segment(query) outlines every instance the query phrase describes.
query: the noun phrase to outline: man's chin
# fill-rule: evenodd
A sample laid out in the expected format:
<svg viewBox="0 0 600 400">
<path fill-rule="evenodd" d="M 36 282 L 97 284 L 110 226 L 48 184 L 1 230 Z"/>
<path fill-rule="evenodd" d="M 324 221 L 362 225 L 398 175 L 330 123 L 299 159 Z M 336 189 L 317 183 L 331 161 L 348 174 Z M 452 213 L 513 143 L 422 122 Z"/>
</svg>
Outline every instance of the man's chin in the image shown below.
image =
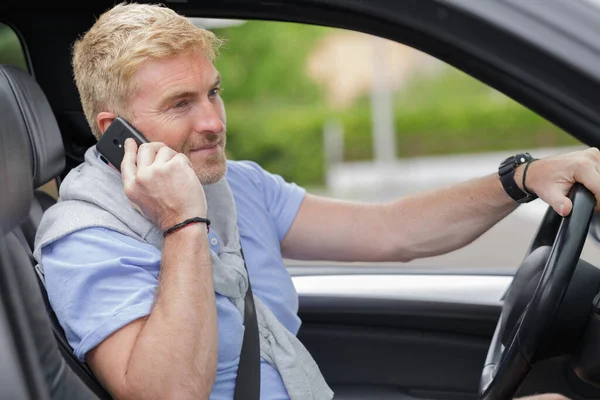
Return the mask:
<svg viewBox="0 0 600 400">
<path fill-rule="evenodd" d="M 227 170 L 227 165 L 225 159 L 224 161 L 217 164 L 213 164 L 206 166 L 194 167 L 196 174 L 203 185 L 206 185 L 215 183 L 222 179 L 225 175 Z"/>
</svg>

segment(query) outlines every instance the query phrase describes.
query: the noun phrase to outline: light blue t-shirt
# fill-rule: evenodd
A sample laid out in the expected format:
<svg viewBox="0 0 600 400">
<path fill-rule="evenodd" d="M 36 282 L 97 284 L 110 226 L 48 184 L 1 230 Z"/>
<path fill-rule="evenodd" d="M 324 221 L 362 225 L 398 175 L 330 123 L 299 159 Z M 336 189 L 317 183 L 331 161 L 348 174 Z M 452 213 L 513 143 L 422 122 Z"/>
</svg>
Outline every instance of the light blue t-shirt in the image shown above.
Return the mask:
<svg viewBox="0 0 600 400">
<path fill-rule="evenodd" d="M 41 258 L 50 302 L 77 357 L 84 362 L 86 353 L 123 326 L 150 313 L 157 287 L 161 253 L 153 246 L 104 228 L 86 228 L 64 237 L 42 249 Z M 267 172 L 252 161 L 229 161 L 226 178 L 230 186 L 236 204 L 238 227 L 253 291 L 291 333 L 297 334 L 301 322 L 297 315 L 298 299 L 292 280 L 284 265 L 281 254 L 280 243 L 288 231 L 304 198 L 305 190 L 295 184 L 286 182 L 279 176 Z M 227 297 L 216 294 L 219 345 L 217 375 L 211 395 L 211 400 L 232 400 L 243 335 L 243 317 Z M 279 372 L 265 361 L 261 359 L 261 400 L 281 400 L 289 398 Z M 218 252 L 221 240 L 211 230 L 208 240 L 212 249 Z"/>
</svg>

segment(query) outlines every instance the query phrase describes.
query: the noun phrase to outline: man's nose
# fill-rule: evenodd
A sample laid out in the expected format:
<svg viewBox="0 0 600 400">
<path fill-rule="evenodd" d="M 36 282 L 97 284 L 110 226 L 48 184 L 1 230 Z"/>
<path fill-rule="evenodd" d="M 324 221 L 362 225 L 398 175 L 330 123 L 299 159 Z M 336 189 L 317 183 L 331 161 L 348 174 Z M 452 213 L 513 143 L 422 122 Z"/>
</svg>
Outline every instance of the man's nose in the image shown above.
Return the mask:
<svg viewBox="0 0 600 400">
<path fill-rule="evenodd" d="M 225 131 L 225 125 L 223 118 L 222 106 L 215 104 L 209 100 L 202 102 L 197 113 L 196 120 L 196 131 L 200 132 L 221 133 Z"/>
</svg>

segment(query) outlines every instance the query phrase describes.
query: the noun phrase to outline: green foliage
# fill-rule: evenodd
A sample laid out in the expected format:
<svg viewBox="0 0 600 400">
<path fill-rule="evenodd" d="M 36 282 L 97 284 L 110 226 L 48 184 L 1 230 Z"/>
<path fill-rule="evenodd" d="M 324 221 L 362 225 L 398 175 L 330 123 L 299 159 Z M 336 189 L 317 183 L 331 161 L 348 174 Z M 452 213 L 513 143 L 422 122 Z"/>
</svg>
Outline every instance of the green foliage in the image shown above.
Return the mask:
<svg viewBox="0 0 600 400">
<path fill-rule="evenodd" d="M 0 23 L 0 64 L 7 64 L 15 66 L 27 71 L 27 66 L 23 51 L 19 40 L 16 34 L 11 28 L 4 24 Z"/>
<path fill-rule="evenodd" d="M 328 28 L 290 23 L 254 21 L 249 21 L 242 25 L 223 29 L 215 29 L 215 34 L 226 40 L 216 64 L 224 79 L 224 89 L 223 97 L 229 102 L 243 101 L 252 104 L 259 102 L 267 105 L 275 103 L 310 104 L 321 99 L 323 94 L 319 88 L 305 77 L 305 61 L 316 40 L 328 32 Z"/>
<path fill-rule="evenodd" d="M 577 140 L 533 112 L 518 103 L 467 75 L 446 65 L 444 72 L 436 77 L 414 77 L 412 84 L 397 94 L 394 100 L 395 125 L 398 157 L 411 157 L 423 155 L 438 155 L 522 149 L 526 148 L 576 145 Z M 370 134 L 369 103 L 365 100 L 344 114 L 344 120 L 346 139 L 346 159 L 351 160 L 372 158 L 372 138 Z"/>
<path fill-rule="evenodd" d="M 264 168 L 270 171 L 281 175 L 288 180 L 304 185 L 309 184 L 322 184 L 324 175 L 322 136 L 322 126 L 326 117 L 323 107 L 311 106 L 274 105 L 267 107 L 260 107 L 244 104 L 233 104 L 228 106 L 228 140 L 227 146 L 229 159 L 248 159 L 256 161 Z"/>
<path fill-rule="evenodd" d="M 228 113 L 228 150 L 230 159 L 253 159 L 265 168 L 301 185 L 320 185 L 324 180 L 323 127 L 328 118 L 338 118 L 344 126 L 344 159 L 348 161 L 372 159 L 371 111 L 368 97 L 361 99 L 345 111 L 335 113 L 326 105 L 323 90 L 308 78 L 305 71 L 308 56 L 321 37 L 335 31 L 330 28 L 275 22 L 251 21 L 241 26 L 216 30 L 217 35 L 227 40 L 217 64 L 224 78 L 224 96 Z M 577 144 L 576 140 L 534 113 L 480 82 L 449 66 L 444 66 L 444 72 L 436 76 L 413 76 L 410 84 L 395 95 L 394 107 L 398 157 L 505 150 Z"/>
<path fill-rule="evenodd" d="M 306 60 L 317 39 L 328 33 L 328 28 L 289 23 L 250 21 L 241 26 L 215 30 L 216 35 L 226 40 L 216 65 L 223 77 L 223 97 L 227 107 L 228 123 L 228 155 L 230 159 L 252 159 L 268 170 L 278 173 L 288 180 L 302 184 L 322 182 L 324 173 L 323 164 L 322 125 L 326 115 L 322 89 L 305 76 Z"/>
</svg>

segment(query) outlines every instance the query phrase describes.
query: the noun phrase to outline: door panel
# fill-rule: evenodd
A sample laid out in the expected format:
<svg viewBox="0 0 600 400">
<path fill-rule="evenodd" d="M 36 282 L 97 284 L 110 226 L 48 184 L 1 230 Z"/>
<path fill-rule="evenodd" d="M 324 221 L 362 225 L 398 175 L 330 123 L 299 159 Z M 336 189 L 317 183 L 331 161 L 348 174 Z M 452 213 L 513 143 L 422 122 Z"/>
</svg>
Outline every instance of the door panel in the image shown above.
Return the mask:
<svg viewBox="0 0 600 400">
<path fill-rule="evenodd" d="M 361 390 L 377 390 L 383 393 L 396 394 L 406 393 L 428 397 L 434 393 L 438 394 L 437 398 L 445 398 L 468 399 L 470 394 L 475 394 L 481 370 L 490 340 L 482 337 L 427 331 L 416 329 L 373 328 L 359 325 L 335 325 L 306 323 L 303 327 L 299 336 L 314 356 L 328 382 L 333 388 L 352 393 L 359 389 L 354 386 L 362 386 Z M 439 397 L 444 392 L 447 396 Z M 371 394 L 366 398 L 374 398 Z"/>
<path fill-rule="evenodd" d="M 299 314 L 303 322 L 298 336 L 312 354 L 329 384 L 336 393 L 335 398 L 343 400 L 362 399 L 476 399 L 480 375 L 490 341 L 501 310 L 501 299 L 512 280 L 511 276 L 504 275 L 391 273 L 390 269 L 373 267 L 371 275 L 365 269 L 348 266 L 326 267 L 309 266 L 289 268 L 300 299 Z M 517 396 L 539 393 L 562 393 L 572 399 L 600 399 L 600 390 L 581 381 L 572 370 L 567 357 L 558 357 L 535 364 Z"/>
<path fill-rule="evenodd" d="M 404 399 L 406 395 L 419 398 L 454 399 L 475 399 L 481 370 L 500 311 L 500 299 L 512 280 L 511 276 L 444 275 L 422 274 L 372 274 L 293 276 L 300 298 L 300 316 L 304 322 L 298 336 L 313 355 L 330 385 L 336 392 L 336 399 L 374 398 Z"/>
</svg>

